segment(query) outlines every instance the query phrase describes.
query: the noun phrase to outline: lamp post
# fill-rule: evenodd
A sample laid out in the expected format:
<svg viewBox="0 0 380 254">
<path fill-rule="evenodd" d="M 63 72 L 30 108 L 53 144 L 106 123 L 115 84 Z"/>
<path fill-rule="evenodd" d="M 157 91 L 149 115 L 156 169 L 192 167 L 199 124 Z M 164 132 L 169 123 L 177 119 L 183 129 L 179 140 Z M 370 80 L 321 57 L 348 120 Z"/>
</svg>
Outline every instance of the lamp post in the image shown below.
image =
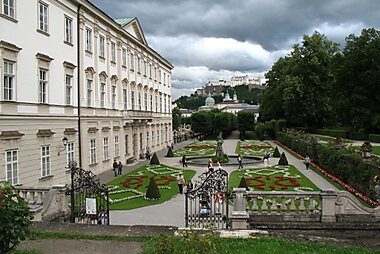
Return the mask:
<svg viewBox="0 0 380 254">
<path fill-rule="evenodd" d="M 62 142 L 64 146 L 64 148 L 63 149 L 58 151 L 58 156 L 59 156 L 61 152 L 65 151 L 68 143 L 68 140 L 65 136 L 62 140 Z"/>
</svg>

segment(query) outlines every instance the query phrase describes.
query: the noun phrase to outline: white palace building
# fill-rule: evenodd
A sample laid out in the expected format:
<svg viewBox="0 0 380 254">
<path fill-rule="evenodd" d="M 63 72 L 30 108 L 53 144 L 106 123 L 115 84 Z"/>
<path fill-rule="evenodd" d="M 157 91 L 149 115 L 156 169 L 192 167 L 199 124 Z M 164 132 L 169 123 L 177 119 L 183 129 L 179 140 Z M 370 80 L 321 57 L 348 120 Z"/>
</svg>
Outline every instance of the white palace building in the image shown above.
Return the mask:
<svg viewBox="0 0 380 254">
<path fill-rule="evenodd" d="M 171 72 L 173 65 L 149 47 L 137 18 L 129 18 L 114 20 L 89 1 L 83 0 L 0 0 L 0 69 L 1 77 L 0 104 L 0 181 L 9 180 L 13 185 L 36 186 L 44 187 L 68 183 L 70 177 L 67 167 L 70 160 L 78 161 L 81 167 L 98 174 L 111 168 L 114 159 L 125 164 L 136 159 L 148 149 L 152 152 L 162 149 L 172 142 L 171 91 Z"/>
</svg>

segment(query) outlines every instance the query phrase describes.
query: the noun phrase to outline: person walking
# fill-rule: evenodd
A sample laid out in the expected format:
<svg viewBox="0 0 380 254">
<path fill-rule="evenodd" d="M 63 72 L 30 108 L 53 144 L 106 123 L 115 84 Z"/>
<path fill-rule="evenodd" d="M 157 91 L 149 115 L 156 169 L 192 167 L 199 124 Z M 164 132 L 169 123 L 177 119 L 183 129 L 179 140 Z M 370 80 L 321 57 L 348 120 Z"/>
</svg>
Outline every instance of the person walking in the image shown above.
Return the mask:
<svg viewBox="0 0 380 254">
<path fill-rule="evenodd" d="M 185 184 L 185 180 L 182 174 L 179 174 L 177 178 L 177 181 L 180 195 L 181 194 L 183 194 L 183 185 Z"/>
<path fill-rule="evenodd" d="M 122 165 L 121 161 L 119 161 L 118 168 L 118 175 L 121 176 L 122 174 L 123 165 Z"/>
<path fill-rule="evenodd" d="M 193 188 L 194 187 L 192 182 L 190 179 L 187 184 L 187 193 L 191 191 Z"/>
<path fill-rule="evenodd" d="M 239 165 L 238 170 L 243 169 L 243 165 L 242 162 L 243 164 L 242 159 L 243 159 L 241 155 L 239 154 L 238 153 L 238 158 L 237 158 Z"/>
<path fill-rule="evenodd" d="M 187 160 L 186 157 L 186 155 L 183 155 L 182 160 L 183 167 L 188 167 L 186 160 Z"/>
<path fill-rule="evenodd" d="M 308 171 L 309 167 L 311 160 L 307 155 L 304 159 L 304 162 L 306 166 L 306 171 L 307 169 Z"/>
<path fill-rule="evenodd" d="M 116 177 L 118 173 L 118 164 L 116 160 L 114 160 L 113 165 L 114 176 Z"/>
</svg>

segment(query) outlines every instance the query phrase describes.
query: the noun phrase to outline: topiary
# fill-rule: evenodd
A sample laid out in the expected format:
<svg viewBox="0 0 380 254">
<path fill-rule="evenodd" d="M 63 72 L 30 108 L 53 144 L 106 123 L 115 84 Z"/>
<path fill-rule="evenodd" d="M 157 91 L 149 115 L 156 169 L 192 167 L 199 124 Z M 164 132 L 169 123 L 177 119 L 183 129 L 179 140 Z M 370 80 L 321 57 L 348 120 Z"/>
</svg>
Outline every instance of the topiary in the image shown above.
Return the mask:
<svg viewBox="0 0 380 254">
<path fill-rule="evenodd" d="M 160 163 L 160 162 L 156 153 L 154 153 L 150 161 L 151 166 L 152 164 L 157 165 L 161 164 Z"/>
<path fill-rule="evenodd" d="M 280 152 L 279 151 L 277 145 L 274 151 L 273 156 L 273 157 L 278 158 L 281 156 Z"/>
<path fill-rule="evenodd" d="M 278 163 L 278 165 L 288 165 L 288 162 L 285 154 L 284 151 L 281 155 L 280 159 Z"/>
<path fill-rule="evenodd" d="M 238 187 L 241 188 L 246 188 L 244 189 L 248 190 L 248 186 L 246 182 L 244 175 L 241 179 L 241 180 Z"/>
<path fill-rule="evenodd" d="M 167 153 L 166 157 L 174 157 L 174 156 L 173 152 L 171 148 L 169 148 Z"/>
<path fill-rule="evenodd" d="M 159 200 L 161 196 L 157 185 L 154 179 L 154 177 L 151 177 L 149 184 L 147 188 L 146 195 L 146 199 L 153 200 Z"/>
<path fill-rule="evenodd" d="M 29 235 L 29 231 L 28 227 L 31 223 L 32 215 L 24 199 L 19 196 L 8 182 L 2 182 L 0 185 L 0 247 L 0 253 L 6 253 L 11 250 L 19 244 L 23 240 Z"/>
</svg>

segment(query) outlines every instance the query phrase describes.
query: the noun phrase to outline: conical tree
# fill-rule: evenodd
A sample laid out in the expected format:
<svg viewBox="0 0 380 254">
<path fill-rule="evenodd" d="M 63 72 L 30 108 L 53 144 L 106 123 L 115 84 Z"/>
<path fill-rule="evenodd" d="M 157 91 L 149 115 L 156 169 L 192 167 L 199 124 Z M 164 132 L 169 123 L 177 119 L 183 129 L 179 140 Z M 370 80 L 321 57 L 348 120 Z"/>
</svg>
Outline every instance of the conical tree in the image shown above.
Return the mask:
<svg viewBox="0 0 380 254">
<path fill-rule="evenodd" d="M 154 177 L 151 177 L 148 187 L 147 186 L 146 197 L 148 199 L 159 200 L 161 196 L 157 185 L 154 179 Z"/>
<path fill-rule="evenodd" d="M 239 184 L 239 188 L 246 188 L 244 189 L 248 190 L 248 186 L 246 182 L 244 175 L 241 179 L 240 183 Z"/>
<path fill-rule="evenodd" d="M 277 145 L 274 151 L 273 156 L 273 157 L 278 158 L 281 156 L 280 152 L 279 151 Z"/>
<path fill-rule="evenodd" d="M 174 156 L 173 152 L 171 148 L 169 148 L 167 153 L 166 157 L 174 157 Z"/>
<path fill-rule="evenodd" d="M 160 163 L 160 162 L 156 153 L 154 153 L 150 161 L 150 165 L 151 164 L 159 165 Z"/>
<path fill-rule="evenodd" d="M 285 154 L 284 151 L 281 155 L 280 159 L 278 163 L 278 165 L 288 165 L 288 162 Z"/>
</svg>

